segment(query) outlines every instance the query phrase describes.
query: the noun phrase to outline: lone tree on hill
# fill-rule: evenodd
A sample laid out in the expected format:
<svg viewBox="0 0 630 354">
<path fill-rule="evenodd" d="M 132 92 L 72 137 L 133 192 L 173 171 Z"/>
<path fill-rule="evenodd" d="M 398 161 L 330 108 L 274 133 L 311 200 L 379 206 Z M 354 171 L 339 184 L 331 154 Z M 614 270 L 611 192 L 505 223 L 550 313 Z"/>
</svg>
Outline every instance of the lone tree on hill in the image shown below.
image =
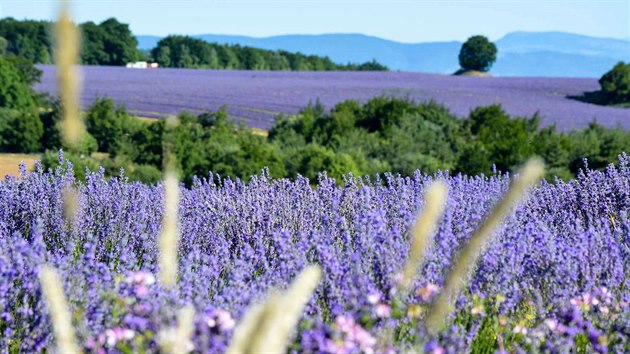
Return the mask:
<svg viewBox="0 0 630 354">
<path fill-rule="evenodd" d="M 462 46 L 459 55 L 459 62 L 461 67 L 465 70 L 474 70 L 484 72 L 488 71 L 496 60 L 497 49 L 494 43 L 490 42 L 485 36 L 479 35 L 469 38 Z"/>
</svg>

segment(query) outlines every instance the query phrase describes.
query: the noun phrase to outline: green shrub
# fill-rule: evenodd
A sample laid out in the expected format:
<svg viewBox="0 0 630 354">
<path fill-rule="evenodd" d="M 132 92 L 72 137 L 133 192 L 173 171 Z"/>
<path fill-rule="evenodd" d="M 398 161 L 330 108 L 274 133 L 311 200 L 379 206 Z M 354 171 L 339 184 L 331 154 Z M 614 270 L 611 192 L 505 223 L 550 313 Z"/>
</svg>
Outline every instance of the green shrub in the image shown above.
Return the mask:
<svg viewBox="0 0 630 354">
<path fill-rule="evenodd" d="M 64 144 L 61 137 L 61 104 L 59 100 L 55 100 L 45 103 L 51 107 L 47 110 L 39 114 L 43 125 L 43 135 L 41 141 L 41 149 L 57 151 L 61 149 L 69 152 L 90 155 L 98 150 L 98 144 L 95 138 L 90 133 L 85 133 L 81 142 L 77 147 L 69 147 Z"/>
<path fill-rule="evenodd" d="M 95 101 L 86 113 L 85 118 L 87 130 L 97 140 L 99 151 L 106 152 L 113 151 L 125 132 L 124 128 L 128 125 L 131 119 L 126 110 L 122 107 L 116 107 L 112 99 L 106 98 L 100 98 Z"/>
<path fill-rule="evenodd" d="M 612 69 L 602 76 L 599 80 L 602 89 L 600 89 L 609 103 L 626 103 L 630 102 L 630 63 L 619 62 Z"/>
<path fill-rule="evenodd" d="M 137 165 L 133 170 L 125 171 L 126 175 L 128 176 L 131 181 L 138 181 L 147 184 L 156 184 L 162 177 L 162 173 L 159 169 L 154 166 L 148 165 Z"/>
<path fill-rule="evenodd" d="M 12 60 L 0 55 L 0 107 L 5 108 L 27 111 L 32 111 L 37 109 L 38 104 L 37 95 L 33 89 L 29 85 L 32 83 L 28 80 L 35 79 L 28 76 L 37 74 L 31 74 L 27 66 L 34 67 L 29 62 L 20 61 L 21 68 L 16 65 L 17 61 Z"/>
<path fill-rule="evenodd" d="M 0 134 L 2 138 L 1 148 L 5 151 L 12 152 L 31 153 L 41 151 L 41 139 L 43 135 L 43 125 L 38 115 L 32 111 L 23 111 L 12 109 L 0 108 Z"/>
<path fill-rule="evenodd" d="M 86 169 L 92 171 L 98 171 L 101 164 L 90 157 L 83 154 L 79 155 L 68 152 L 64 152 L 64 160 L 72 162 L 74 174 L 75 178 L 80 181 L 85 181 L 86 173 L 85 175 Z M 55 169 L 59 164 L 59 151 L 47 150 L 42 159 L 42 165 L 45 169 L 50 168 Z"/>
</svg>

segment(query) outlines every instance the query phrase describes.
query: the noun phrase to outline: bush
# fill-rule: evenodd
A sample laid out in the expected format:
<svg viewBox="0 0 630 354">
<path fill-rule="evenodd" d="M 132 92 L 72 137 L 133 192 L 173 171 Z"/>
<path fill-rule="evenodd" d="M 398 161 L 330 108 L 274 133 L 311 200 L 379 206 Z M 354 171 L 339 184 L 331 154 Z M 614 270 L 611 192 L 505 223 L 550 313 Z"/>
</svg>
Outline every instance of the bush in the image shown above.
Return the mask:
<svg viewBox="0 0 630 354">
<path fill-rule="evenodd" d="M 1 148 L 5 151 L 26 153 L 37 152 L 41 150 L 41 140 L 43 133 L 43 125 L 38 115 L 33 112 L 16 110 L 3 108 L 0 108 L 0 134 L 2 138 Z"/>
<path fill-rule="evenodd" d="M 30 80 L 37 80 L 37 74 L 32 72 L 28 67 L 33 65 L 22 60 L 13 60 L 0 55 L 0 107 L 21 110 L 32 110 L 37 108 L 37 95 L 34 90 L 30 87 Z"/>
<path fill-rule="evenodd" d="M 47 110 L 39 115 L 43 125 L 43 136 L 41 140 L 41 146 L 43 149 L 57 151 L 60 149 L 71 152 L 89 155 L 98 150 L 98 143 L 94 137 L 89 133 L 85 133 L 81 142 L 77 147 L 71 147 L 64 145 L 61 136 L 61 102 L 58 100 L 52 100 L 54 101 L 45 103 L 51 107 Z"/>
<path fill-rule="evenodd" d="M 484 72 L 488 71 L 496 60 L 497 50 L 496 46 L 484 36 L 478 35 L 469 38 L 462 46 L 459 55 L 459 62 L 461 67 L 466 70 L 474 70 Z"/>
<path fill-rule="evenodd" d="M 72 162 L 73 171 L 75 178 L 79 181 L 85 181 L 86 173 L 86 169 L 94 172 L 99 170 L 100 166 L 99 162 L 85 155 L 78 155 L 68 152 L 64 152 L 63 155 L 64 160 Z M 59 151 L 47 150 L 42 159 L 42 165 L 44 169 L 54 169 L 60 165 Z"/>
<path fill-rule="evenodd" d="M 601 77 L 599 81 L 602 88 L 601 91 L 604 95 L 608 103 L 626 103 L 630 102 L 630 63 L 619 62 L 608 72 Z"/>
<path fill-rule="evenodd" d="M 162 172 L 157 168 L 153 166 L 149 165 L 138 165 L 132 170 L 126 171 L 126 175 L 128 176 L 131 181 L 138 181 L 147 184 L 156 184 L 162 177 Z"/>
<path fill-rule="evenodd" d="M 115 149 L 117 144 L 121 139 L 124 133 L 124 128 L 129 125 L 130 117 L 123 107 L 116 107 L 112 99 L 106 98 L 102 98 L 96 100 L 88 110 L 86 114 L 86 124 L 88 132 L 94 136 L 98 143 L 98 151 L 109 152 Z"/>
</svg>

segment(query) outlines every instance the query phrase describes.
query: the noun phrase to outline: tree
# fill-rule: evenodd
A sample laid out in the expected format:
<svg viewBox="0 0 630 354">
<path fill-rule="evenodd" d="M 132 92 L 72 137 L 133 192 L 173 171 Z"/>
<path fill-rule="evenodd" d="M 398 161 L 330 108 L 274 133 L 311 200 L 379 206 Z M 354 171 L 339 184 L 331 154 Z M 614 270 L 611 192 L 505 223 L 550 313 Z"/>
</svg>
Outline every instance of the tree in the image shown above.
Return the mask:
<svg viewBox="0 0 630 354">
<path fill-rule="evenodd" d="M 130 30 L 128 24 L 121 23 L 114 18 L 109 18 L 99 25 L 103 30 L 105 34 L 104 48 L 105 52 L 109 54 L 109 61 L 104 65 L 115 65 L 119 66 L 124 65 L 129 62 L 134 62 L 141 56 L 137 48 L 138 43 L 135 37 Z"/>
<path fill-rule="evenodd" d="M 154 60 L 162 67 L 170 67 L 171 65 L 171 54 L 170 47 L 166 46 L 162 46 L 164 47 L 158 47 L 156 51 L 155 52 L 155 56 Z"/>
<path fill-rule="evenodd" d="M 179 58 L 176 63 L 176 67 L 181 68 L 190 68 L 194 66 L 194 62 L 193 55 L 192 57 L 190 51 L 189 47 L 184 44 L 182 44 L 179 53 L 180 53 Z"/>
<path fill-rule="evenodd" d="M 462 46 L 459 55 L 459 62 L 461 67 L 466 70 L 473 70 L 487 72 L 496 60 L 497 50 L 496 46 L 484 36 L 478 35 L 469 38 Z"/>
<path fill-rule="evenodd" d="M 44 47 L 49 54 L 51 46 L 49 32 L 50 22 L 46 21 L 35 21 L 29 20 L 19 21 L 12 18 L 0 19 L 0 36 L 6 40 L 6 52 L 23 57 L 28 60 L 34 62 L 39 62 L 40 58 L 46 59 L 41 48 Z"/>
<path fill-rule="evenodd" d="M 5 59 L 13 65 L 17 69 L 20 76 L 20 80 L 30 86 L 37 83 L 41 81 L 42 71 L 34 66 L 32 62 L 22 57 L 16 56 L 12 54 L 6 55 Z"/>
<path fill-rule="evenodd" d="M 136 39 L 130 31 L 128 24 L 121 23 L 114 18 L 110 18 L 97 25 L 92 22 L 83 23 L 80 27 L 83 35 L 83 40 L 82 63 L 90 65 L 110 65 L 121 66 L 139 59 L 141 54 L 137 48 L 138 43 Z"/>
<path fill-rule="evenodd" d="M 220 66 L 218 54 L 216 49 L 214 48 L 210 48 L 207 58 L 207 66 L 211 69 L 220 69 Z"/>
<path fill-rule="evenodd" d="M 83 49 L 82 47 L 81 59 L 82 63 L 88 65 L 98 65 L 109 61 L 109 56 L 105 51 L 104 47 L 105 33 L 99 26 L 92 22 L 88 22 L 81 24 L 80 28 L 82 32 L 83 39 L 82 43 Z"/>
<path fill-rule="evenodd" d="M 284 57 L 281 53 L 275 52 L 270 56 L 269 63 L 270 70 L 277 71 L 291 70 L 290 69 L 290 65 L 288 61 L 285 56 Z"/>
<path fill-rule="evenodd" d="M 38 80 L 38 72 L 31 63 L 21 58 L 0 56 L 0 135 L 2 139 L 0 146 L 4 151 L 19 152 L 34 152 L 40 150 L 40 143 L 43 133 L 43 126 L 38 114 L 39 101 L 37 93 L 28 85 Z"/>
<path fill-rule="evenodd" d="M 105 152 L 109 152 L 113 150 L 121 139 L 124 133 L 124 129 L 129 118 L 127 112 L 123 108 L 115 107 L 114 101 L 106 97 L 95 101 L 86 114 L 86 124 L 88 132 L 96 139 L 98 143 L 99 151 Z"/>
<path fill-rule="evenodd" d="M 1 37 L 0 38 L 0 55 L 4 55 L 6 51 L 7 45 L 8 47 L 8 42 L 5 38 Z"/>
<path fill-rule="evenodd" d="M 37 95 L 33 89 L 29 85 L 31 79 L 36 80 L 34 68 L 30 63 L 19 60 L 0 56 L 0 107 L 12 109 L 32 111 L 37 109 Z M 16 64 L 25 65 L 22 67 L 15 66 Z"/>
<path fill-rule="evenodd" d="M 89 156 L 93 152 L 98 151 L 98 145 L 96 139 L 88 133 L 85 133 L 80 143 L 76 146 L 69 146 L 64 144 L 61 134 L 62 125 L 61 127 L 62 106 L 59 99 L 53 99 L 43 103 L 49 106 L 44 112 L 40 113 L 39 117 L 43 125 L 43 135 L 41 141 L 41 147 L 47 150 L 58 151 L 62 149 L 65 151 L 81 153 Z"/>
<path fill-rule="evenodd" d="M 2 129 L 0 133 L 2 140 L 1 146 L 4 151 L 29 153 L 41 150 L 41 140 L 43 133 L 43 125 L 36 111 L 30 110 L 23 110 L 0 108 L 0 126 Z"/>
<path fill-rule="evenodd" d="M 606 97 L 609 103 L 623 103 L 630 102 L 630 63 L 619 62 L 609 71 L 600 78 L 599 82 L 602 88 L 601 91 Z"/>
</svg>

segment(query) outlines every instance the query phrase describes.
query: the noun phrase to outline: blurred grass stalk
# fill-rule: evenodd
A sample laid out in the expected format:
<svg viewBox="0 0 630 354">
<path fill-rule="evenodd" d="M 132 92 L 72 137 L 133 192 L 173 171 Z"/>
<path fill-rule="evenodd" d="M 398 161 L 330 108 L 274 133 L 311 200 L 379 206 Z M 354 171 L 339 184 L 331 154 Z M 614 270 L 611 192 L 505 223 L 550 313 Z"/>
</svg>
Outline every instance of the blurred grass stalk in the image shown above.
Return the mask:
<svg viewBox="0 0 630 354">
<path fill-rule="evenodd" d="M 78 148 L 83 137 L 85 129 L 78 103 L 78 96 L 79 92 L 78 77 L 75 67 L 79 53 L 80 41 L 78 29 L 71 20 L 68 1 L 59 0 L 60 10 L 59 17 L 55 29 L 56 46 L 55 51 L 58 73 L 58 83 L 60 96 L 62 104 L 62 127 L 61 134 L 64 145 L 72 149 Z M 70 186 L 63 193 L 64 217 L 71 228 L 74 224 L 77 206 L 77 192 Z"/>
<path fill-rule="evenodd" d="M 179 237 L 178 222 L 179 201 L 180 197 L 179 192 L 179 182 L 176 170 L 176 163 L 175 156 L 172 150 L 173 142 L 173 130 L 179 121 L 174 117 L 168 117 L 166 123 L 166 128 L 163 143 L 164 169 L 164 213 L 161 232 L 158 240 L 160 253 L 159 262 L 159 280 L 162 286 L 172 289 L 176 285 L 178 269 L 178 241 Z"/>
<path fill-rule="evenodd" d="M 255 305 L 244 315 L 242 320 L 236 328 L 226 354 L 254 353 L 286 353 L 289 340 L 289 336 L 297 325 L 305 307 L 310 299 L 321 278 L 321 270 L 319 266 L 311 265 L 303 270 L 284 293 L 273 294 L 264 305 Z"/>
<path fill-rule="evenodd" d="M 52 321 L 54 334 L 57 347 L 59 353 L 80 353 L 82 352 L 76 343 L 74 328 L 72 326 L 71 314 L 69 310 L 62 285 L 62 280 L 56 270 L 49 266 L 45 265 L 40 268 L 39 277 L 41 287 Z"/>
<path fill-rule="evenodd" d="M 159 344 L 162 353 L 189 353 L 195 349 L 194 344 L 192 341 L 192 336 L 194 332 L 194 322 L 195 310 L 193 306 L 189 304 L 179 310 L 177 316 L 177 326 L 175 327 L 168 328 L 159 332 L 157 340 Z"/>
<path fill-rule="evenodd" d="M 71 19 L 67 1 L 61 0 L 60 5 L 61 9 L 55 30 L 56 36 L 56 48 L 55 53 L 58 70 L 58 80 L 59 90 L 62 106 L 62 135 L 65 145 L 71 148 L 76 149 L 80 145 L 85 131 L 85 127 L 81 115 L 78 101 L 79 93 L 79 77 L 75 66 L 78 60 L 80 44 L 80 37 L 78 29 Z"/>
<path fill-rule="evenodd" d="M 413 279 L 422 263 L 433 240 L 433 232 L 443 214 L 446 202 L 448 192 L 448 188 L 443 182 L 437 181 L 430 185 L 425 192 L 424 201 L 424 210 L 419 214 L 411 232 L 411 246 L 408 259 L 403 269 L 402 284 L 402 296 L 406 295 L 413 282 Z"/>
<path fill-rule="evenodd" d="M 161 285 L 167 288 L 173 288 L 176 284 L 178 269 L 178 259 L 177 255 L 178 245 L 178 225 L 179 193 L 179 184 L 176 172 L 167 170 L 164 179 L 164 212 L 162 228 L 159 238 L 159 280 Z"/>
<path fill-rule="evenodd" d="M 430 334 L 436 334 L 442 327 L 448 315 L 452 309 L 457 296 L 466 284 L 466 280 L 470 277 L 470 273 L 492 235 L 494 230 L 522 199 L 529 187 L 539 181 L 544 176 L 544 165 L 541 159 L 530 159 L 525 165 L 517 177 L 512 180 L 511 186 L 507 194 L 494 208 L 489 216 L 473 235 L 459 256 L 446 278 L 445 287 L 437 299 L 433 304 L 428 314 L 425 325 Z"/>
<path fill-rule="evenodd" d="M 61 11 L 56 26 L 56 59 L 59 75 L 59 89 L 63 108 L 62 117 L 62 137 L 67 146 L 73 148 L 79 145 L 84 132 L 84 127 L 78 104 L 78 79 L 74 67 L 79 51 L 79 36 L 76 26 L 71 22 L 67 2 L 60 1 Z M 40 284 L 50 314 L 57 348 L 59 353 L 78 353 L 82 352 L 76 341 L 75 331 L 72 325 L 72 318 L 62 286 L 63 282 L 56 270 L 49 266 L 45 265 L 40 268 L 39 278 Z M 76 191 L 71 187 L 64 190 L 63 194 L 64 218 L 68 224 L 73 225 L 77 208 L 77 198 Z"/>
</svg>

